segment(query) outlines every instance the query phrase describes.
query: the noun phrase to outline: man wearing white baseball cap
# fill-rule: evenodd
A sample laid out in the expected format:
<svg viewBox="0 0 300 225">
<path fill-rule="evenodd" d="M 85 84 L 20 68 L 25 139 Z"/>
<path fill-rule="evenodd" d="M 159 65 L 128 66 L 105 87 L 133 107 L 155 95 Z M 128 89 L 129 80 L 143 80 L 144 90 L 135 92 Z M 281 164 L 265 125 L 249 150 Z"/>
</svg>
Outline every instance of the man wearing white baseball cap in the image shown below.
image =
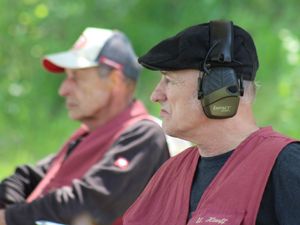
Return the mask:
<svg viewBox="0 0 300 225">
<path fill-rule="evenodd" d="M 113 30 L 94 28 L 86 28 L 70 50 L 45 56 L 42 62 L 46 70 L 55 73 L 65 73 L 65 77 L 59 89 L 59 94 L 64 97 L 70 118 L 81 122 L 81 126 L 73 134 L 56 155 L 48 157 L 34 166 L 20 166 L 13 175 L 0 182 L 0 224 L 15 225 L 32 225 L 38 221 L 44 220 L 67 224 L 78 224 L 83 219 L 91 224 L 107 225 L 114 224 L 122 224 L 121 217 L 125 210 L 132 204 L 154 173 L 169 157 L 169 153 L 164 134 L 159 125 L 153 121 L 141 102 L 134 99 L 134 90 L 140 71 L 134 51 L 127 37 L 121 32 Z"/>
</svg>

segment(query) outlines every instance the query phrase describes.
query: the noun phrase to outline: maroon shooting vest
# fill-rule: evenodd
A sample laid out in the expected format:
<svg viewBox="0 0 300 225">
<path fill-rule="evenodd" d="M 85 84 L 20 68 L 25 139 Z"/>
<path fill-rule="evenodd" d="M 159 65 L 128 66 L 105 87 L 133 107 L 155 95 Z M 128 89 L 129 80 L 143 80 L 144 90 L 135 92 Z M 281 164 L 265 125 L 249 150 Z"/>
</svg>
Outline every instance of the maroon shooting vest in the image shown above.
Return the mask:
<svg viewBox="0 0 300 225">
<path fill-rule="evenodd" d="M 271 127 L 267 127 L 260 129 L 252 134 L 238 146 L 213 180 L 203 194 L 197 207 L 190 220 L 188 220 L 190 194 L 194 175 L 197 167 L 200 155 L 197 147 L 191 147 L 180 154 L 168 160 L 155 175 L 135 203 L 129 208 L 124 217 L 124 225 L 189 225 L 217 225 L 221 224 L 228 225 L 255 225 L 257 214 L 264 191 L 267 182 L 273 166 L 278 155 L 283 148 L 293 140 L 273 131 Z"/>
</svg>

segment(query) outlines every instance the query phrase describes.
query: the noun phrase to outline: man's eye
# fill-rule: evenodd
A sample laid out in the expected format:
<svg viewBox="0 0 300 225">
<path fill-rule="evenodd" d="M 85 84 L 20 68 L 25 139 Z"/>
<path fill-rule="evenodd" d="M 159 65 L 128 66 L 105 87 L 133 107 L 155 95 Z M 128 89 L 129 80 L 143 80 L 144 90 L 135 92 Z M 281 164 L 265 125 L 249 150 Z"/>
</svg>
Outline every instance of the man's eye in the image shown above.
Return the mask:
<svg viewBox="0 0 300 225">
<path fill-rule="evenodd" d="M 172 81 L 170 78 L 166 77 L 164 78 L 166 79 L 164 79 L 166 83 L 171 83 Z"/>
</svg>

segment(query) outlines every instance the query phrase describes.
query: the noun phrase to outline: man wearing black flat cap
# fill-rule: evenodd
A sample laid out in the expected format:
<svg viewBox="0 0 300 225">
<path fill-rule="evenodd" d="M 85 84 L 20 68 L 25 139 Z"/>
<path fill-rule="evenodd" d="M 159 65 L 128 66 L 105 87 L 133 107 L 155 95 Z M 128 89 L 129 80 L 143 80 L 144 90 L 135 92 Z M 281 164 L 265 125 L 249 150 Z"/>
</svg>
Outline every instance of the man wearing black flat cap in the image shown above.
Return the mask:
<svg viewBox="0 0 300 225">
<path fill-rule="evenodd" d="M 189 148 L 166 162 L 154 176 L 142 194 L 126 213 L 124 219 L 124 225 L 164 225 L 168 224 L 185 225 L 210 225 L 214 224 L 237 225 L 293 225 L 300 224 L 299 210 L 300 206 L 300 143 L 275 131 L 270 127 L 257 127 L 252 109 L 256 89 L 254 81 L 259 64 L 255 46 L 250 34 L 230 21 L 212 21 L 190 27 L 171 37 L 160 42 L 139 59 L 140 64 L 149 69 L 160 71 L 162 76 L 151 96 L 151 100 L 160 104 L 163 127 L 167 134 L 194 142 L 197 146 Z"/>
</svg>

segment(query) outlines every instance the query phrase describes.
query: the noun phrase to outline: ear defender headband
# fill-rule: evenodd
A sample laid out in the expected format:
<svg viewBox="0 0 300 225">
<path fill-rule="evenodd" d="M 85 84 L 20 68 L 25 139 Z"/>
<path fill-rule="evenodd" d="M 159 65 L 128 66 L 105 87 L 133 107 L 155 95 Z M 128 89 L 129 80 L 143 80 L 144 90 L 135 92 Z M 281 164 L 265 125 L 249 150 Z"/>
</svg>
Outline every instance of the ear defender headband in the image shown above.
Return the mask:
<svg viewBox="0 0 300 225">
<path fill-rule="evenodd" d="M 242 78 L 238 78 L 233 68 L 226 66 L 226 63 L 232 62 L 233 48 L 233 25 L 231 21 L 211 21 L 209 25 L 210 35 L 210 48 L 203 63 L 203 69 L 204 73 L 202 78 L 199 77 L 199 81 L 198 98 L 201 102 L 204 112 L 208 118 L 217 119 L 223 119 L 232 117 L 236 114 L 238 107 L 240 98 L 243 94 Z"/>
</svg>

